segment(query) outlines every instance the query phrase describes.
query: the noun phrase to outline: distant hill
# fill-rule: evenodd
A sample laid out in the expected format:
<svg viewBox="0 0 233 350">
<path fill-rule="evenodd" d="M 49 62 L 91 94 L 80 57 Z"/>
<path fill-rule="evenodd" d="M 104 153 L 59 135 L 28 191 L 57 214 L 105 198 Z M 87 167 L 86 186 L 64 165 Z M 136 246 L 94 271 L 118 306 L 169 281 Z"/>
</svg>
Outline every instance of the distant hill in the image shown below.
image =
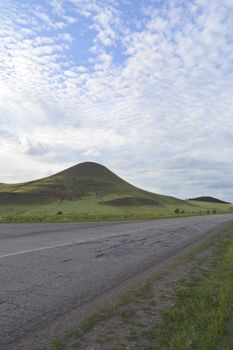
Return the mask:
<svg viewBox="0 0 233 350">
<path fill-rule="evenodd" d="M 98 200 L 99 204 L 105 204 L 111 206 L 129 206 L 152 205 L 158 206 L 170 203 L 179 204 L 184 201 L 172 197 L 160 195 L 145 191 L 134 186 L 122 179 L 104 166 L 97 163 L 89 162 L 85 162 L 74 166 L 49 177 L 30 182 L 15 184 L 0 184 L 0 202 L 10 203 L 31 202 L 38 202 L 42 203 L 52 200 L 80 200 L 89 197 L 94 197 Z"/>
<path fill-rule="evenodd" d="M 200 196 L 202 197 L 191 198 L 187 200 L 194 201 L 200 201 L 212 203 L 227 204 L 232 204 L 229 202 L 227 202 L 213 197 L 209 196 Z"/>
</svg>

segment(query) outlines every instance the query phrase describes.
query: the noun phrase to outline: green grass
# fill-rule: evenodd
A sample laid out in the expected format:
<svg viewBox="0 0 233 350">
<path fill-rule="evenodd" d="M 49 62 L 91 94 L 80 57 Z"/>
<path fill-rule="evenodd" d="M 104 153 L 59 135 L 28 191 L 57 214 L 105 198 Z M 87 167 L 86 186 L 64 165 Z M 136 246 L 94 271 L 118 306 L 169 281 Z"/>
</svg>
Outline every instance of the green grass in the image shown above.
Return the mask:
<svg viewBox="0 0 233 350">
<path fill-rule="evenodd" d="M 184 214 L 185 215 L 167 214 L 155 214 L 151 213 L 143 214 L 135 214 L 123 214 L 119 215 L 115 214 L 116 215 L 106 214 L 101 215 L 87 214 L 78 214 L 56 215 L 12 215 L 0 216 L 0 223 L 20 223 L 26 222 L 24 223 L 31 222 L 51 222 L 49 223 L 55 222 L 59 223 L 59 222 L 63 223 L 68 222 L 87 222 L 110 221 L 134 220 L 158 219 L 163 218 L 170 218 L 185 217 L 190 215 Z"/>
<path fill-rule="evenodd" d="M 52 344 L 52 350 L 62 350 L 64 349 L 66 345 L 65 341 L 57 339 L 55 339 Z"/>
<path fill-rule="evenodd" d="M 115 310 L 115 307 L 110 307 L 100 310 L 100 311 L 95 313 L 85 320 L 82 324 L 80 328 L 80 331 L 83 333 L 87 332 L 92 329 L 97 322 L 106 320 L 110 318 Z"/>
<path fill-rule="evenodd" d="M 168 205 L 161 207 L 146 206 L 138 207 L 113 208 L 110 206 L 104 206 L 94 202 L 92 199 L 89 198 L 84 200 L 64 201 L 63 205 L 59 205 L 58 201 L 53 201 L 47 204 L 35 204 L 27 205 L 23 203 L 18 205 L 0 205 L 0 222 L 59 222 L 80 221 L 125 220 L 134 220 L 153 219 L 169 217 L 177 217 L 199 215 L 207 215 L 207 208 L 202 206 L 199 209 L 196 205 L 195 209 L 191 206 L 185 207 L 185 205 L 179 207 L 185 212 L 178 214 L 174 213 L 176 206 L 172 205 Z M 217 210 L 217 214 L 233 213 L 232 208 L 220 204 L 219 209 L 216 205 Z M 58 216 L 58 212 L 62 212 L 62 214 Z M 210 212 L 212 215 L 212 210 Z"/>
<path fill-rule="evenodd" d="M 190 280 L 187 286 L 179 289 L 176 294 L 176 302 L 174 307 L 164 312 L 162 323 L 157 324 L 151 334 L 152 340 L 146 349 L 151 349 L 155 350 L 159 349 L 170 350 L 178 349 L 183 350 L 195 349 L 200 350 L 231 350 L 233 345 L 233 248 L 232 239 L 225 244 L 219 256 L 215 266 L 215 271 L 206 278 L 198 282 L 197 279 Z"/>
</svg>

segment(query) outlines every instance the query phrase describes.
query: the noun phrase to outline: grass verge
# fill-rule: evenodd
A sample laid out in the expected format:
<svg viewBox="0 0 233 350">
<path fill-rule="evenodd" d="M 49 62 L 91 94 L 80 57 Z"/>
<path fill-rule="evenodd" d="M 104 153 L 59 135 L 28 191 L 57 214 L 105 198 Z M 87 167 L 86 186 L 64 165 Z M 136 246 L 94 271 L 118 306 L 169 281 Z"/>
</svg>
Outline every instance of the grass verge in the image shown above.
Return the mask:
<svg viewBox="0 0 233 350">
<path fill-rule="evenodd" d="M 158 214 L 151 213 L 145 214 L 139 214 L 132 213 L 128 214 L 120 214 L 116 215 L 106 214 L 75 214 L 53 215 L 4 215 L 0 216 L 0 223 L 37 223 L 41 222 L 50 223 L 55 223 L 78 222 L 87 222 L 110 221 L 138 220 L 160 219 L 163 218 L 174 218 L 195 216 L 212 215 L 204 213 L 171 214 L 173 213 L 163 214 L 164 213 Z M 221 212 L 217 214 L 222 214 Z"/>
<path fill-rule="evenodd" d="M 231 350 L 233 347 L 233 243 L 232 240 L 224 243 L 219 253 L 214 265 L 214 270 L 208 277 L 203 280 L 197 281 L 196 279 L 188 281 L 188 285 L 177 290 L 175 306 L 165 311 L 161 322 L 157 324 L 151 334 L 152 340 L 146 349 L 151 349 L 155 350 L 160 349 L 175 350 L 173 349 L 186 350 L 190 349 L 211 350 L 218 349 Z"/>
</svg>

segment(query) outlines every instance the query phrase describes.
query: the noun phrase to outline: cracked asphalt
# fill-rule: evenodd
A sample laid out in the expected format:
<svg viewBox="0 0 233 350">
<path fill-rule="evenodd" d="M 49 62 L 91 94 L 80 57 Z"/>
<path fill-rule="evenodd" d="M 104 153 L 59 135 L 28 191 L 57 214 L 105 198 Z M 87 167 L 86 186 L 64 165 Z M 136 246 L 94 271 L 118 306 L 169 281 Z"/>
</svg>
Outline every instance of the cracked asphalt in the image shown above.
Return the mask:
<svg viewBox="0 0 233 350">
<path fill-rule="evenodd" d="M 70 312 L 74 309 L 93 300 L 99 295 L 115 287 L 124 281 L 172 255 L 200 238 L 223 223 L 233 220 L 233 215 L 215 215 L 198 217 L 125 222 L 46 224 L 0 224 L 0 350 L 17 349 L 23 349 L 19 345 L 20 341 L 37 330 L 52 323 Z M 31 350 L 35 347 L 32 345 L 24 349 Z"/>
</svg>

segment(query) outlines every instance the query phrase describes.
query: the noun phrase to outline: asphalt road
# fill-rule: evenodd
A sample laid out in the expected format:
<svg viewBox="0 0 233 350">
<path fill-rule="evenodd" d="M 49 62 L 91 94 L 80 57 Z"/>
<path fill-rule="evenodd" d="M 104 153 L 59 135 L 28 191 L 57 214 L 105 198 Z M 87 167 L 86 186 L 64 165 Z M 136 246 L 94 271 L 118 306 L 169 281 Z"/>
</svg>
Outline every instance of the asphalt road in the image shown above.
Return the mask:
<svg viewBox="0 0 233 350">
<path fill-rule="evenodd" d="M 92 223 L 44 224 L 0 224 L 0 350 L 16 349 L 19 341 L 32 332 L 66 314 L 73 309 L 92 300 L 97 296 L 151 266 L 163 260 L 204 235 L 209 231 L 224 223 L 233 219 L 233 215 L 217 215 L 209 216 L 173 219 L 150 220 L 137 222 Z"/>
</svg>

